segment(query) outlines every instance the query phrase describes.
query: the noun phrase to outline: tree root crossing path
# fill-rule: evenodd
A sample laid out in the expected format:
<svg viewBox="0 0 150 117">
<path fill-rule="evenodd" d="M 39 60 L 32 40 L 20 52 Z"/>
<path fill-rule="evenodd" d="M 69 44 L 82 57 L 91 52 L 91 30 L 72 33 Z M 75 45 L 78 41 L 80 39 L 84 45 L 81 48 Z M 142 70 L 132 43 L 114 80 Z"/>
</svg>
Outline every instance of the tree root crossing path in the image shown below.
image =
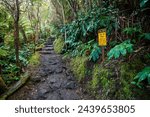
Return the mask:
<svg viewBox="0 0 150 117">
<path fill-rule="evenodd" d="M 56 54 L 54 51 L 53 46 L 51 41 L 48 41 L 45 45 L 45 46 L 40 52 L 41 57 L 40 58 L 40 65 L 36 68 L 31 69 L 30 72 L 30 78 L 25 85 L 18 90 L 12 95 L 7 99 L 14 100 L 74 100 L 89 99 L 90 95 L 89 97 L 88 94 L 84 92 L 83 91 L 79 84 L 75 79 L 72 73 L 66 65 L 66 63 L 62 60 L 61 55 Z"/>
</svg>

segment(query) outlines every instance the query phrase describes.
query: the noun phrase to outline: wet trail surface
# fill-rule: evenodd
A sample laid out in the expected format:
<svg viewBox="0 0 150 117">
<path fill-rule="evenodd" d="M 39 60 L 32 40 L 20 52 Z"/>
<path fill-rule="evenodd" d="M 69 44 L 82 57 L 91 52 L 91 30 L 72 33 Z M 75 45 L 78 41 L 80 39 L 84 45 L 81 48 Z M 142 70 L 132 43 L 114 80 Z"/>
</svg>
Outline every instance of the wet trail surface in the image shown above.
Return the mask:
<svg viewBox="0 0 150 117">
<path fill-rule="evenodd" d="M 90 99 L 90 96 L 87 95 L 89 94 L 83 93 L 82 89 L 77 82 L 74 77 L 72 73 L 67 67 L 64 61 L 62 60 L 61 55 L 56 54 L 54 51 L 53 46 L 51 41 L 47 42 L 45 46 L 40 52 L 41 57 L 40 60 L 41 64 L 36 68 L 30 70 L 31 74 L 30 78 L 27 83 L 12 95 L 7 99 L 12 100 L 73 100 L 86 99 Z"/>
</svg>

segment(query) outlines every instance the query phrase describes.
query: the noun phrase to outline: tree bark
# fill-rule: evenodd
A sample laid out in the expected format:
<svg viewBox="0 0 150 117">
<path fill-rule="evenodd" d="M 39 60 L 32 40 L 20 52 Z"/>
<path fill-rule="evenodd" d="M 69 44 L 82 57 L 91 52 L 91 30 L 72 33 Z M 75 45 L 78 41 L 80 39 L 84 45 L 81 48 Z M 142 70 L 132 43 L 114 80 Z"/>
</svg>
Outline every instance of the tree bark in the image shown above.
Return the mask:
<svg viewBox="0 0 150 117">
<path fill-rule="evenodd" d="M 36 32 L 36 38 L 35 43 L 39 38 L 39 24 L 40 26 L 39 21 L 40 23 L 39 11 L 40 9 L 39 8 L 40 6 L 38 2 L 37 10 L 36 14 L 37 20 L 35 28 Z"/>
<path fill-rule="evenodd" d="M 15 7 L 16 7 L 14 15 L 14 42 L 15 50 L 16 60 L 16 64 L 19 68 L 20 67 L 19 62 L 19 4 L 18 0 L 15 0 Z"/>
<path fill-rule="evenodd" d="M 0 64 L 0 76 L 2 73 L 2 66 Z"/>
</svg>

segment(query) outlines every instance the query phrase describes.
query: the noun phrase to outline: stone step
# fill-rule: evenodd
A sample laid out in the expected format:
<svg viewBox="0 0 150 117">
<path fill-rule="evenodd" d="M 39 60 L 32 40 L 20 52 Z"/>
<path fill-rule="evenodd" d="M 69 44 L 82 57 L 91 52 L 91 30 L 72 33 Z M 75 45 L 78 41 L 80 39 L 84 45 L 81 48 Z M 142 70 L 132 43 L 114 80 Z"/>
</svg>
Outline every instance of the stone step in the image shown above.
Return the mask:
<svg viewBox="0 0 150 117">
<path fill-rule="evenodd" d="M 52 47 L 47 47 L 42 49 L 44 51 L 50 51 L 55 49 Z"/>
<path fill-rule="evenodd" d="M 45 45 L 45 47 L 53 47 L 53 45 Z"/>
<path fill-rule="evenodd" d="M 40 54 L 54 54 L 54 51 L 40 51 Z"/>
</svg>

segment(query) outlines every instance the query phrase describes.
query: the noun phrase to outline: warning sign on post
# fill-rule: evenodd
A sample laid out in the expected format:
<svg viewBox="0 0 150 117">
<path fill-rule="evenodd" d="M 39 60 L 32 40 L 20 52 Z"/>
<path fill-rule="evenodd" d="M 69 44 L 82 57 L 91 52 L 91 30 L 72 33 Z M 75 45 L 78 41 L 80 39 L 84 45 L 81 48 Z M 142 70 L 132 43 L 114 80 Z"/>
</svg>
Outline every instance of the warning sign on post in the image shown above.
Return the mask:
<svg viewBox="0 0 150 117">
<path fill-rule="evenodd" d="M 98 41 L 100 46 L 106 46 L 107 44 L 106 31 L 106 29 L 100 29 L 98 32 Z"/>
</svg>

